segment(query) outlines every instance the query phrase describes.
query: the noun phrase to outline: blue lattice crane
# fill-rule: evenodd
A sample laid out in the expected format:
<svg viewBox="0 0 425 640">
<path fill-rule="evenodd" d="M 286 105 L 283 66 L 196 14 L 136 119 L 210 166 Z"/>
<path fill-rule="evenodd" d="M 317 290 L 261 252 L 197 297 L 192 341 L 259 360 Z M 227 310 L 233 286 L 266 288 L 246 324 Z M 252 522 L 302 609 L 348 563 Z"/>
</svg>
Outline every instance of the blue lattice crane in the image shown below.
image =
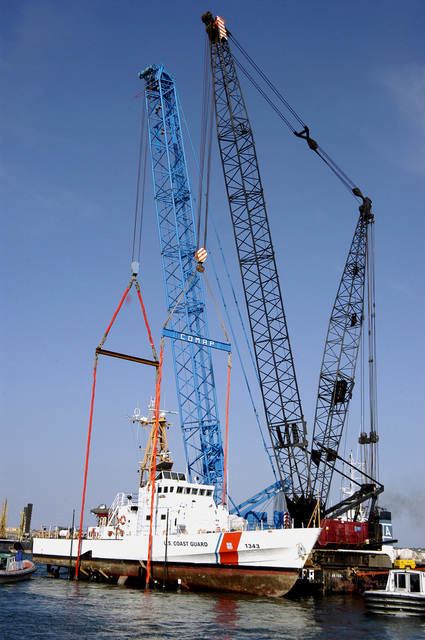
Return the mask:
<svg viewBox="0 0 425 640">
<path fill-rule="evenodd" d="M 180 415 L 189 479 L 199 476 L 201 482 L 214 485 L 216 501 L 221 501 L 223 496 L 224 458 L 215 388 L 211 346 L 230 350 L 230 345 L 210 340 L 208 330 L 202 282 L 195 257 L 197 249 L 193 207 L 180 121 L 180 106 L 174 79 L 162 65 L 151 65 L 138 75 L 145 81 L 145 95 L 155 201 L 168 312 L 170 314 L 164 334 L 171 338 Z"/>
</svg>

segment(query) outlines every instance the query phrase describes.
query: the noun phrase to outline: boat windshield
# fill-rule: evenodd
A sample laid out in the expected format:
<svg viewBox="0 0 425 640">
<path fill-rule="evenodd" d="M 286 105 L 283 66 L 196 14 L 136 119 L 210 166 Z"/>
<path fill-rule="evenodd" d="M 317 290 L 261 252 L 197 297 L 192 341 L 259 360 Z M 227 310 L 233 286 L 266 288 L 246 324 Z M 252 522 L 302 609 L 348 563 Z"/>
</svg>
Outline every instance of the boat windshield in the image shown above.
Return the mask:
<svg viewBox="0 0 425 640">
<path fill-rule="evenodd" d="M 412 592 L 416 592 L 416 593 L 420 592 L 420 578 L 419 574 L 415 574 L 411 573 L 410 576 L 410 591 Z"/>
<path fill-rule="evenodd" d="M 396 588 L 399 589 L 405 589 L 406 587 L 406 575 L 403 573 L 400 573 L 396 574 Z"/>
</svg>

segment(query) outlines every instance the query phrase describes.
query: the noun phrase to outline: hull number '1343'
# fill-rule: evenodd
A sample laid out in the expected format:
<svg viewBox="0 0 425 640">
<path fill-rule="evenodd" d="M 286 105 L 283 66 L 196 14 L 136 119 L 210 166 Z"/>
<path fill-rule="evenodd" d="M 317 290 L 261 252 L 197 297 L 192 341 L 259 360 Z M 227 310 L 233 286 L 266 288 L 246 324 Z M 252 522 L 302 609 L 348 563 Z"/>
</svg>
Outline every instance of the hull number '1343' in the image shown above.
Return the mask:
<svg viewBox="0 0 425 640">
<path fill-rule="evenodd" d="M 261 546 L 257 543 L 245 543 L 245 548 L 250 549 L 259 549 L 260 547 Z"/>
</svg>

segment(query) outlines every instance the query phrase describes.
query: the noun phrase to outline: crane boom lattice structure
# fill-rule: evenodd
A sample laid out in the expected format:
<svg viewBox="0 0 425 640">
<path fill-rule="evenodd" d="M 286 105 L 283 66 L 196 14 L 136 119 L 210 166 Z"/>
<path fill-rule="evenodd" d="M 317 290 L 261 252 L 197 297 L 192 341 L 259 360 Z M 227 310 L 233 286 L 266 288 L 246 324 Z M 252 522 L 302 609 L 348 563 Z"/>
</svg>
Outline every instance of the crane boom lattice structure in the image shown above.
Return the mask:
<svg viewBox="0 0 425 640">
<path fill-rule="evenodd" d="M 323 512 L 327 505 L 330 487 L 349 404 L 354 386 L 354 378 L 364 318 L 364 302 L 368 233 L 369 225 L 373 223 L 370 200 L 366 197 L 360 209 L 360 214 L 333 308 L 329 324 L 320 376 L 311 453 L 311 487 L 313 495 L 319 495 Z"/>
<path fill-rule="evenodd" d="M 375 498 L 384 488 L 369 476 L 353 495 L 332 508 L 327 508 L 330 486 L 337 459 L 341 459 L 338 452 L 352 391 L 362 328 L 369 224 L 373 221 L 370 199 L 363 196 L 357 187 L 352 188 L 353 194 L 363 200 L 360 210 L 360 216 L 331 315 L 319 383 L 312 451 L 308 451 L 308 443 L 291 350 L 252 131 L 243 98 L 223 19 L 206 12 L 202 17 L 209 40 L 218 140 L 246 301 L 266 417 L 287 507 L 297 526 L 308 525 L 318 502 L 323 514 L 331 513 L 336 517 L 369 498 Z M 308 127 L 304 130 L 311 149 L 317 150 L 317 144 L 308 137 Z M 368 441 L 377 436 L 373 430 Z"/>
<path fill-rule="evenodd" d="M 225 29 L 208 11 L 202 17 L 209 37 L 211 62 L 218 140 L 239 261 L 266 418 L 282 486 L 285 491 L 288 504 L 305 502 L 309 487 L 306 427 L 302 410 L 274 253 L 253 135 Z"/>
<path fill-rule="evenodd" d="M 168 325 L 174 334 L 183 339 L 172 338 L 172 348 L 181 422 L 189 479 L 199 476 L 201 482 L 215 486 L 216 501 L 221 501 L 223 492 L 224 458 L 217 404 L 211 350 L 208 344 L 208 330 L 202 282 L 195 259 L 196 248 L 196 236 L 192 202 L 179 114 L 180 106 L 174 79 L 165 69 L 163 65 L 152 65 L 138 74 L 145 82 L 145 93 L 155 201 L 168 311 L 170 315 Z"/>
</svg>

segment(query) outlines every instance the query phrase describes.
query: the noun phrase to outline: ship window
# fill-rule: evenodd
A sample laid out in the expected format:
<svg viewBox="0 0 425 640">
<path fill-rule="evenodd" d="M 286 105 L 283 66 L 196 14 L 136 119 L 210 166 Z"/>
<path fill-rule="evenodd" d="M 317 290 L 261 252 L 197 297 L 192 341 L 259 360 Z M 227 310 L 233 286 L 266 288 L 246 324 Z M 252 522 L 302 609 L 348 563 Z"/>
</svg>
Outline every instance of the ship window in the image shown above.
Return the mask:
<svg viewBox="0 0 425 640">
<path fill-rule="evenodd" d="M 410 591 L 419 593 L 420 591 L 420 578 L 419 574 L 415 574 L 411 573 L 410 576 Z"/>
<path fill-rule="evenodd" d="M 198 493 L 198 489 L 196 488 L 192 488 L 192 492 L 191 490 L 192 495 L 197 495 Z"/>
<path fill-rule="evenodd" d="M 165 520 L 166 518 L 166 514 L 161 514 L 161 520 Z"/>
<path fill-rule="evenodd" d="M 183 487 L 179 486 L 177 488 L 177 493 L 180 494 L 183 492 Z"/>
<path fill-rule="evenodd" d="M 200 489 L 199 492 L 200 495 L 205 495 L 205 489 Z"/>
<path fill-rule="evenodd" d="M 169 492 L 172 493 L 174 490 L 174 486 L 172 486 L 169 488 Z"/>
<path fill-rule="evenodd" d="M 212 496 L 213 491 L 211 490 L 207 490 L 207 496 Z"/>
<path fill-rule="evenodd" d="M 188 486 L 185 490 L 185 494 L 190 494 L 190 489 Z"/>
<path fill-rule="evenodd" d="M 158 486 L 158 493 L 161 493 L 162 491 L 162 487 Z"/>
<path fill-rule="evenodd" d="M 147 521 L 151 520 L 150 519 L 150 515 L 147 515 L 146 518 Z"/>
<path fill-rule="evenodd" d="M 406 587 L 406 583 L 405 574 L 403 573 L 401 574 L 397 574 L 397 587 L 401 589 L 405 589 Z"/>
<path fill-rule="evenodd" d="M 163 488 L 164 493 L 168 493 L 168 487 L 166 487 L 168 486 L 164 487 L 164 490 Z"/>
</svg>

